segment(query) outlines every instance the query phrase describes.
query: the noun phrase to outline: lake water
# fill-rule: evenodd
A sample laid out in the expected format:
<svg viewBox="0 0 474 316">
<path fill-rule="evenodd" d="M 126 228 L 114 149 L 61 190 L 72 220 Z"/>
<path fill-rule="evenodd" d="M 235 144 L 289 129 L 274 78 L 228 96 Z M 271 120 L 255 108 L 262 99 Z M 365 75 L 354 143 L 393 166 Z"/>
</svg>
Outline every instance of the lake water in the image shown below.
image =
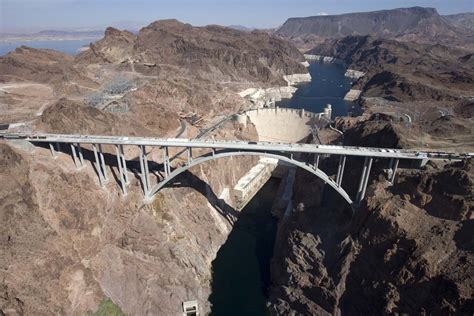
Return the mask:
<svg viewBox="0 0 474 316">
<path fill-rule="evenodd" d="M 0 56 L 4 55 L 11 51 L 13 51 L 18 47 L 23 46 L 21 45 L 36 48 L 44 48 L 51 49 L 65 53 L 71 55 L 76 55 L 81 47 L 87 46 L 96 40 L 90 39 L 88 40 L 79 40 L 45 41 L 26 41 L 4 42 L 0 42 Z"/>
<path fill-rule="evenodd" d="M 333 63 L 312 62 L 308 68 L 312 78 L 311 82 L 300 85 L 298 89 L 291 99 L 282 100 L 281 102 L 277 102 L 276 106 L 300 109 L 318 113 L 323 111 L 324 107 L 328 104 L 332 104 L 332 116 L 345 116 L 358 109 L 357 102 L 350 102 L 343 99 L 345 95 L 351 88 L 351 79 L 344 76 L 346 70 L 344 66 L 339 64 Z"/>
<path fill-rule="evenodd" d="M 271 209 L 280 180 L 271 179 L 257 194 L 242 211 L 226 242 L 220 249 L 212 265 L 213 275 L 212 284 L 212 293 L 208 300 L 212 303 L 211 315 L 215 316 L 240 315 L 257 316 L 270 314 L 265 305 L 268 299 L 268 290 L 271 284 L 270 261 L 272 256 L 277 228 L 277 221 L 271 214 Z M 277 106 L 302 109 L 314 112 L 322 112 L 326 104 L 331 104 L 333 109 L 333 117 L 348 115 L 353 109 L 357 110 L 357 103 L 344 101 L 343 97 L 351 87 L 351 80 L 345 77 L 345 68 L 338 64 L 326 64 L 317 62 L 310 64 L 309 70 L 312 76 L 312 82 L 300 86 L 292 99 L 279 102 Z"/>
</svg>

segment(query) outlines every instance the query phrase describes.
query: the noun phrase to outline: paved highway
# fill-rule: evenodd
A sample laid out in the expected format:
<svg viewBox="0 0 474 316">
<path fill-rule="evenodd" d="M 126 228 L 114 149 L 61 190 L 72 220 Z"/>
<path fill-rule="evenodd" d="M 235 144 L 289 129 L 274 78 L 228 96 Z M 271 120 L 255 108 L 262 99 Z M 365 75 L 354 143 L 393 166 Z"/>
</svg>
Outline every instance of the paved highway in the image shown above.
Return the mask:
<svg viewBox="0 0 474 316">
<path fill-rule="evenodd" d="M 407 150 L 380 148 L 358 147 L 306 144 L 296 144 L 269 142 L 235 141 L 211 140 L 173 138 L 163 139 L 159 138 L 106 136 L 90 135 L 44 134 L 37 133 L 25 134 L 19 134 L 0 133 L 0 139 L 20 139 L 33 142 L 56 143 L 106 144 L 115 145 L 138 145 L 168 147 L 223 149 L 238 151 L 282 152 L 289 153 L 304 153 L 355 156 L 382 158 L 446 160 L 460 160 L 472 158 L 474 153 L 455 153 Z"/>
</svg>

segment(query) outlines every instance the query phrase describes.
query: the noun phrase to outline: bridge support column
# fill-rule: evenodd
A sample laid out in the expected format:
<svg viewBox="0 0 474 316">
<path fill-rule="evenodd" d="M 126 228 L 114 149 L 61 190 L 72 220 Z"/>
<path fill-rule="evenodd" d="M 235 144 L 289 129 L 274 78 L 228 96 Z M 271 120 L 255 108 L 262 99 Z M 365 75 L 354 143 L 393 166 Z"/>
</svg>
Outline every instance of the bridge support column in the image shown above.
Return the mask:
<svg viewBox="0 0 474 316">
<path fill-rule="evenodd" d="M 337 175 L 336 178 L 336 182 L 338 186 L 341 186 L 344 170 L 345 167 L 346 157 L 345 155 L 341 156 L 340 157 L 339 162 Z"/>
<path fill-rule="evenodd" d="M 314 169 L 317 170 L 319 166 L 320 155 L 319 154 L 315 154 L 314 161 Z"/>
<path fill-rule="evenodd" d="M 191 164 L 193 158 L 192 155 L 192 149 L 193 148 L 189 147 L 188 146 L 187 151 L 188 165 Z"/>
<path fill-rule="evenodd" d="M 102 166 L 100 162 L 99 157 L 96 146 L 96 144 L 92 144 L 93 150 L 94 151 L 95 163 L 99 179 L 100 185 L 102 187 L 104 187 L 105 183 L 104 174 L 104 170 L 102 170 Z"/>
<path fill-rule="evenodd" d="M 108 180 L 108 178 L 106 170 L 106 166 L 103 152 L 102 145 L 100 144 L 98 145 L 99 149 L 99 153 L 100 161 L 102 166 L 103 174 L 105 182 L 109 181 Z"/>
<path fill-rule="evenodd" d="M 81 167 L 85 166 L 84 165 L 84 160 L 82 151 L 80 143 L 77 143 L 76 145 L 78 150 L 80 163 Z"/>
<path fill-rule="evenodd" d="M 150 189 L 149 176 L 149 171 L 147 158 L 146 147 L 142 145 L 140 147 L 140 161 L 141 175 L 141 179 L 145 197 L 147 197 L 148 193 Z"/>
<path fill-rule="evenodd" d="M 165 174 L 165 178 L 167 178 L 171 172 L 170 169 L 169 151 L 168 147 L 163 147 L 163 163 Z"/>
<path fill-rule="evenodd" d="M 73 160 L 75 164 L 77 170 L 78 169 L 82 167 L 82 166 L 78 157 L 78 155 L 76 151 L 76 145 L 73 143 L 70 144 Z"/>
<path fill-rule="evenodd" d="M 129 182 L 130 184 L 129 177 L 127 170 L 126 162 L 124 152 L 123 145 L 119 145 L 120 155 L 122 162 L 122 169 L 123 167 L 125 181 L 128 186 Z"/>
<path fill-rule="evenodd" d="M 116 145 L 117 163 L 120 175 L 120 180 L 123 193 L 124 196 L 128 195 L 127 194 L 127 190 L 126 185 L 127 185 L 125 177 L 126 170 L 126 166 L 123 166 L 122 163 L 122 159 L 120 145 Z"/>
<path fill-rule="evenodd" d="M 53 158 L 57 158 L 56 150 L 55 149 L 53 144 L 51 143 L 49 143 L 50 150 Z"/>
<path fill-rule="evenodd" d="M 390 180 L 389 180 L 392 185 L 394 184 L 394 182 L 398 166 L 399 163 L 399 159 L 394 159 L 396 160 L 391 160 L 391 165 L 390 170 L 391 168 Z"/>
<path fill-rule="evenodd" d="M 364 163 L 364 165 L 361 178 L 360 180 L 356 198 L 356 203 L 359 204 L 363 200 L 365 196 L 366 188 L 367 187 L 370 174 L 371 166 L 372 166 L 373 158 L 371 157 L 366 157 Z"/>
</svg>

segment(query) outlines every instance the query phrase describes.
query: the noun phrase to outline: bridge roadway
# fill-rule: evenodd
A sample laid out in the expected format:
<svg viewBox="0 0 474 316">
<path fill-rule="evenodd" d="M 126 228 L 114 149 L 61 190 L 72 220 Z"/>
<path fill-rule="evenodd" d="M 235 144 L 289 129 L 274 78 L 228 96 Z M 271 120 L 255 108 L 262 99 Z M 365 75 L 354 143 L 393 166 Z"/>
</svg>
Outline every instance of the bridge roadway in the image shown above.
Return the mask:
<svg viewBox="0 0 474 316">
<path fill-rule="evenodd" d="M 60 144 L 68 144 L 75 164 L 78 169 L 84 166 L 84 159 L 80 145 L 86 144 L 91 145 L 94 153 L 96 170 L 99 177 L 99 183 L 103 188 L 108 179 L 102 145 L 108 145 L 115 146 L 121 187 L 124 195 L 127 195 L 127 186 L 130 182 L 128 174 L 127 161 L 124 152 L 124 146 L 137 146 L 140 150 L 140 177 L 144 193 L 145 201 L 151 201 L 154 195 L 164 186 L 180 174 L 192 167 L 211 160 L 228 157 L 245 155 L 270 157 L 296 166 L 306 170 L 318 177 L 338 192 L 353 207 L 354 202 L 341 185 L 347 156 L 359 156 L 365 159 L 355 201 L 355 205 L 359 204 L 364 198 L 370 175 L 373 158 L 389 159 L 389 183 L 394 183 L 399 160 L 412 160 L 419 161 L 419 166 L 423 166 L 428 160 L 460 160 L 473 158 L 474 153 L 454 153 L 377 148 L 323 145 L 317 144 L 299 144 L 267 142 L 238 141 L 211 140 L 170 138 L 166 139 L 141 137 L 128 137 L 81 135 L 49 134 L 32 133 L 28 134 L 16 134 L 0 133 L 0 139 L 13 140 L 23 140 L 35 143 L 48 143 L 54 158 L 60 149 Z M 150 182 L 150 174 L 147 147 L 160 147 L 163 153 L 163 163 L 162 167 L 164 175 L 153 187 Z M 339 155 L 337 174 L 334 180 L 318 167 L 321 156 Z M 171 162 L 173 158 L 169 156 L 169 148 L 183 148 L 187 155 L 187 163 L 176 167 L 172 171 Z M 314 154 L 314 164 L 299 160 L 294 157 L 296 153 Z M 209 152 L 194 157 L 192 152 L 192 148 L 209 149 Z"/>
<path fill-rule="evenodd" d="M 37 133 L 27 134 L 14 134 L 0 133 L 0 139 L 19 139 L 34 142 L 55 143 L 121 145 L 164 147 L 199 148 L 220 149 L 227 149 L 235 151 L 250 151 L 273 152 L 296 153 L 306 153 L 322 155 L 332 155 L 357 156 L 379 158 L 409 159 L 420 160 L 426 159 L 431 160 L 446 160 L 457 161 L 472 158 L 474 153 L 461 153 L 407 150 L 397 149 L 365 147 L 342 146 L 328 145 L 278 143 L 274 142 L 234 141 L 224 140 L 205 140 L 195 139 L 191 140 L 182 138 L 167 138 L 167 139 L 143 137 L 129 137 L 86 135 L 52 134 L 41 134 Z"/>
</svg>

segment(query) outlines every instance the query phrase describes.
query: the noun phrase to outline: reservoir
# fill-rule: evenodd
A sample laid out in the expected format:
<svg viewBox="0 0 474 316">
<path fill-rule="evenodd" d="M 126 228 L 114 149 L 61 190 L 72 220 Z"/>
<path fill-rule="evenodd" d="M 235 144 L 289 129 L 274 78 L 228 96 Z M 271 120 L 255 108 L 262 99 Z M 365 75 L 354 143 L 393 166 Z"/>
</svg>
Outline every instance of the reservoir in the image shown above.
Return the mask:
<svg viewBox="0 0 474 316">
<path fill-rule="evenodd" d="M 79 49 L 84 46 L 88 46 L 90 43 L 95 41 L 93 38 L 88 40 L 59 40 L 37 41 L 20 41 L 4 42 L 0 42 L 0 56 L 6 55 L 9 52 L 13 51 L 17 48 L 21 46 L 26 46 L 34 48 L 40 48 L 51 49 L 65 53 L 71 55 L 75 55 L 79 53 Z"/>
<path fill-rule="evenodd" d="M 351 88 L 351 79 L 344 76 L 346 69 L 343 65 L 336 63 L 311 62 L 308 70 L 312 77 L 311 82 L 299 85 L 298 89 L 291 99 L 282 100 L 281 102 L 277 102 L 276 106 L 289 108 L 302 109 L 315 113 L 322 112 L 327 103 L 332 105 L 332 113 L 333 119 L 337 116 L 347 116 L 358 107 L 356 102 L 345 101 L 344 96 Z"/>
<path fill-rule="evenodd" d="M 211 286 L 212 292 L 209 298 L 211 305 L 211 315 L 215 316 L 242 315 L 251 316 L 269 315 L 266 305 L 268 298 L 268 290 L 271 285 L 270 262 L 272 257 L 277 228 L 277 220 L 272 216 L 271 211 L 280 180 L 272 177 L 241 212 L 237 221 L 223 246 L 219 250 L 215 259 L 212 264 L 212 277 Z M 292 99 L 279 102 L 276 106 L 303 109 L 314 112 L 322 112 L 327 103 L 331 104 L 333 109 L 333 116 L 346 116 L 357 104 L 343 100 L 344 96 L 351 87 L 351 80 L 345 77 L 345 68 L 338 64 L 317 63 L 310 63 L 309 70 L 312 76 L 312 82 L 300 86 Z"/>
</svg>

